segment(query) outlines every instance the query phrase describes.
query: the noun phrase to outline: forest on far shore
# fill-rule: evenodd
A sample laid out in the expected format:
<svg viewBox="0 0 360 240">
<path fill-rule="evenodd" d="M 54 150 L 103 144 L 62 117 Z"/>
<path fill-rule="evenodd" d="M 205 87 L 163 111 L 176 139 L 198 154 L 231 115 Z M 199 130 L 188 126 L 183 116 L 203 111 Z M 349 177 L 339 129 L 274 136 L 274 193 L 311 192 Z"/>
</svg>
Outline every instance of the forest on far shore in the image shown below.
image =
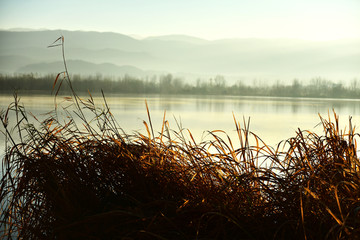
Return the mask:
<svg viewBox="0 0 360 240">
<path fill-rule="evenodd" d="M 199 79 L 193 84 L 187 82 L 170 74 L 159 76 L 154 76 L 150 78 L 142 79 L 125 75 L 122 77 L 116 78 L 103 77 L 102 75 L 88 76 L 72 75 L 70 80 L 75 91 L 79 93 L 90 92 L 95 94 L 103 90 L 105 94 L 127 93 L 136 94 L 162 94 L 201 95 L 222 95 L 245 96 L 263 96 L 286 97 L 336 98 L 360 98 L 360 81 L 356 79 L 351 80 L 349 84 L 345 84 L 340 82 L 336 83 L 322 78 L 314 78 L 306 84 L 297 79 L 293 79 L 291 84 L 285 84 L 279 81 L 269 84 L 255 80 L 250 83 L 246 83 L 243 81 L 237 81 L 236 83 L 228 84 L 224 76 L 219 75 L 207 80 L 203 80 Z M 51 92 L 55 92 L 60 88 L 59 94 L 67 93 L 69 87 L 62 73 L 58 78 L 54 75 L 37 76 L 36 74 L 28 74 L 4 75 L 0 74 L 0 94 L 11 94 L 16 91 L 25 94 L 47 94 Z"/>
</svg>

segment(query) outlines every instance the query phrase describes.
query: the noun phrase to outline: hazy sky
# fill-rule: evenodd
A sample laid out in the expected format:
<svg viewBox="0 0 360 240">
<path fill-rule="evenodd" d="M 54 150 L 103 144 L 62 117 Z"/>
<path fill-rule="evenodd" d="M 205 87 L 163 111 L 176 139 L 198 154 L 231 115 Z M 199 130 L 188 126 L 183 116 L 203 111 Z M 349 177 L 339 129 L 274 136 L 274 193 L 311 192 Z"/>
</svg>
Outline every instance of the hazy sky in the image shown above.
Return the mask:
<svg viewBox="0 0 360 240">
<path fill-rule="evenodd" d="M 341 38 L 360 38 L 360 0 L 209 0 L 101 0 L 62 0 L 58 1 L 50 0 L 0 0 L 0 29 L 19 28 L 36 28 L 96 31 L 109 31 L 141 36 L 148 36 L 174 34 L 184 34 L 209 39 L 254 37 L 277 38 L 297 38 L 313 40 L 329 40 Z"/>
</svg>

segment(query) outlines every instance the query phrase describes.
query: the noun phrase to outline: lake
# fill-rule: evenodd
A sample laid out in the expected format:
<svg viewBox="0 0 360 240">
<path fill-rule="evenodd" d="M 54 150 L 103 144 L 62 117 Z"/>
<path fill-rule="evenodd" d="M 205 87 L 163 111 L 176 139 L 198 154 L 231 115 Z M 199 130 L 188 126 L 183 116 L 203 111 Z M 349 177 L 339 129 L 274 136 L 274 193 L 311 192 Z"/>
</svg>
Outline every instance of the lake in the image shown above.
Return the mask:
<svg viewBox="0 0 360 240">
<path fill-rule="evenodd" d="M 148 95 L 112 95 L 107 97 L 107 102 L 113 114 L 122 128 L 128 133 L 136 131 L 144 132 L 145 128 L 143 122 L 148 120 L 145 103 L 146 98 L 150 110 L 154 131 L 160 132 L 165 109 L 171 129 L 179 130 L 175 119 L 185 128 L 189 129 L 197 141 L 208 139 L 207 130 L 223 130 L 230 136 L 234 143 L 238 144 L 236 129 L 233 118 L 233 113 L 239 122 L 243 125 L 243 117 L 247 120 L 250 116 L 250 130 L 259 136 L 266 144 L 274 146 L 281 141 L 295 136 L 296 129 L 309 130 L 321 133 L 321 127 L 315 127 L 320 121 L 318 113 L 327 119 L 329 111 L 333 120 L 332 108 L 340 117 L 341 129 L 348 125 L 349 116 L 353 116 L 353 125 L 360 124 L 360 100 L 338 99 L 326 99 L 259 97 L 221 96 L 170 96 Z M 34 95 L 32 96 L 22 96 L 21 101 L 27 110 L 41 119 L 45 118 L 43 114 L 54 109 L 54 96 Z M 5 109 L 14 98 L 10 95 L 0 95 L 0 109 Z M 4 144 L 4 136 L 0 137 L 0 153 L 3 154 Z M 103 99 L 99 97 L 94 99 L 98 106 L 103 106 Z M 64 101 L 62 97 L 58 96 L 57 103 Z M 10 121 L 14 122 L 14 117 Z M 4 130 L 1 125 L 0 130 Z"/>
</svg>

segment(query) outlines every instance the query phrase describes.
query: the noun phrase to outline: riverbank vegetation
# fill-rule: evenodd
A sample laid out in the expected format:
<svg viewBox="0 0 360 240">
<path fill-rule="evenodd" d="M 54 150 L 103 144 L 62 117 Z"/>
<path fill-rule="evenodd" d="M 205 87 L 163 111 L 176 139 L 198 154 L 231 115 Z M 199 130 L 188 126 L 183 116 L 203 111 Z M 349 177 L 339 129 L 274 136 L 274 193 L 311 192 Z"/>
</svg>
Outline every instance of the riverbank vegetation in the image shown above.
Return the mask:
<svg viewBox="0 0 360 240">
<path fill-rule="evenodd" d="M 148 118 L 144 123 L 144 132 L 130 134 L 123 131 L 112 114 L 103 96 L 103 108 L 98 108 L 90 94 L 87 99 L 77 96 L 75 81 L 70 81 L 63 52 L 65 72 L 59 73 L 51 84 L 57 100 L 60 89 L 65 86 L 70 90 L 70 94 L 42 121 L 28 113 L 16 94 L 12 105 L 0 111 L 0 118 L 5 139 L 5 154 L 2 158 L 2 170 L 0 182 L 0 237 L 7 239 L 357 239 L 360 235 L 360 164 L 357 152 L 359 135 L 349 119 L 348 129 L 340 129 L 338 116 L 319 119 L 324 131 L 322 135 L 298 129 L 295 136 L 280 143 L 275 147 L 268 146 L 249 129 L 250 120 L 240 122 L 233 117 L 238 139 L 232 139 L 220 129 L 207 132 L 212 139 L 201 142 L 195 142 L 190 130 L 182 128 L 180 122 L 175 130 L 166 119 L 166 113 L 160 130 L 153 127 L 149 107 L 145 103 Z M 65 40 L 61 37 L 50 46 L 62 46 Z"/>
<path fill-rule="evenodd" d="M 337 114 L 332 118 L 319 118 L 324 130 L 322 136 L 308 131 L 298 130 L 295 136 L 280 143 L 274 148 L 267 145 L 249 129 L 249 121 L 240 122 L 233 118 L 239 139 L 231 139 L 221 130 L 210 131 L 211 139 L 203 142 L 197 142 L 192 138 L 190 130 L 179 128 L 175 130 L 167 123 L 165 113 L 162 128 L 154 130 L 148 108 L 148 120 L 144 122 L 144 133 L 127 134 L 118 125 L 104 99 L 104 108 L 97 108 L 90 94 L 87 100 L 80 98 L 74 93 L 65 99 L 71 104 L 62 109 L 60 105 L 43 121 L 34 124 L 18 99 L 0 114 L 2 124 L 6 138 L 6 151 L 2 161 L 2 177 L 0 181 L 1 223 L 0 236 L 6 239 L 227 239 L 356 239 L 360 234 L 360 164 L 357 152 L 357 140 L 359 136 L 350 122 L 347 130 L 339 129 Z M 85 118 L 85 112 L 92 113 L 92 119 Z"/>
<path fill-rule="evenodd" d="M 258 81 L 251 81 L 251 83 L 247 83 L 240 81 L 229 85 L 223 76 L 216 76 L 207 80 L 202 80 L 198 79 L 195 84 L 187 83 L 180 78 L 167 74 L 168 75 L 156 76 L 146 79 L 142 79 L 129 76 L 125 76 L 114 79 L 114 78 L 103 77 L 102 75 L 84 77 L 77 75 L 72 75 L 72 85 L 76 92 L 80 93 L 95 92 L 101 89 L 108 94 L 124 93 L 141 94 L 178 94 L 201 95 L 223 95 L 246 96 L 263 96 L 286 97 L 336 98 L 360 98 L 360 83 L 357 79 L 353 79 L 348 85 L 340 82 L 336 83 L 320 78 L 311 79 L 308 84 L 304 84 L 299 80 L 295 79 L 289 84 L 285 84 L 278 81 L 272 84 Z M 11 94 L 15 91 L 27 94 L 48 94 L 56 75 L 38 76 L 35 74 L 21 74 L 19 75 L 0 75 L 0 94 Z M 63 86 L 64 91 L 69 87 Z"/>
</svg>

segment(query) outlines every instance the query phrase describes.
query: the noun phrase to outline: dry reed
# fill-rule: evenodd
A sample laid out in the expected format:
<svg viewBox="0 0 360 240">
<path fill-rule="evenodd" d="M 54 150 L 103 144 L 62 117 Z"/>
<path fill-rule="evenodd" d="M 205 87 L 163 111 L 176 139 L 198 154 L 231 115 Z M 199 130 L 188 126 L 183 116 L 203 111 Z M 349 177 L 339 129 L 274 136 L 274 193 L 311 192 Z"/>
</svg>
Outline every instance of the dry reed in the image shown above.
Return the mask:
<svg viewBox="0 0 360 240">
<path fill-rule="evenodd" d="M 144 122 L 146 133 L 126 134 L 118 125 L 104 99 L 104 109 L 96 107 L 91 95 L 84 101 L 72 91 L 68 100 L 72 102 L 75 112 L 63 110 L 68 117 L 66 121 L 59 121 L 59 112 L 57 108 L 36 126 L 30 122 L 26 112 L 16 97 L 12 106 L 0 114 L 8 144 L 2 163 L 3 171 L 0 183 L 1 219 L 0 235 L 5 239 L 312 239 L 358 239 L 360 232 L 360 176 L 356 140 L 358 136 L 349 119 L 349 129 L 345 131 L 340 130 L 338 117 L 334 112 L 334 120 L 319 117 L 324 131 L 322 136 L 311 132 L 298 130 L 296 136 L 281 143 L 275 148 L 270 147 L 249 130 L 249 119 L 241 124 L 234 118 L 238 136 L 237 143 L 219 131 L 211 131 L 212 140 L 196 143 L 189 130 L 189 138 L 184 138 L 183 129 L 171 130 L 164 114 L 163 126 L 159 133 L 155 134 L 147 104 L 148 120 Z M 8 124 L 11 112 L 16 118 L 15 130 L 20 136 L 17 142 Z M 85 110 L 93 114 L 90 120 L 84 116 Z M 63 78 L 71 83 L 66 70 Z M 54 84 L 57 95 L 60 86 L 56 89 L 59 74 Z M 63 39 L 60 44 L 63 48 Z"/>
</svg>

